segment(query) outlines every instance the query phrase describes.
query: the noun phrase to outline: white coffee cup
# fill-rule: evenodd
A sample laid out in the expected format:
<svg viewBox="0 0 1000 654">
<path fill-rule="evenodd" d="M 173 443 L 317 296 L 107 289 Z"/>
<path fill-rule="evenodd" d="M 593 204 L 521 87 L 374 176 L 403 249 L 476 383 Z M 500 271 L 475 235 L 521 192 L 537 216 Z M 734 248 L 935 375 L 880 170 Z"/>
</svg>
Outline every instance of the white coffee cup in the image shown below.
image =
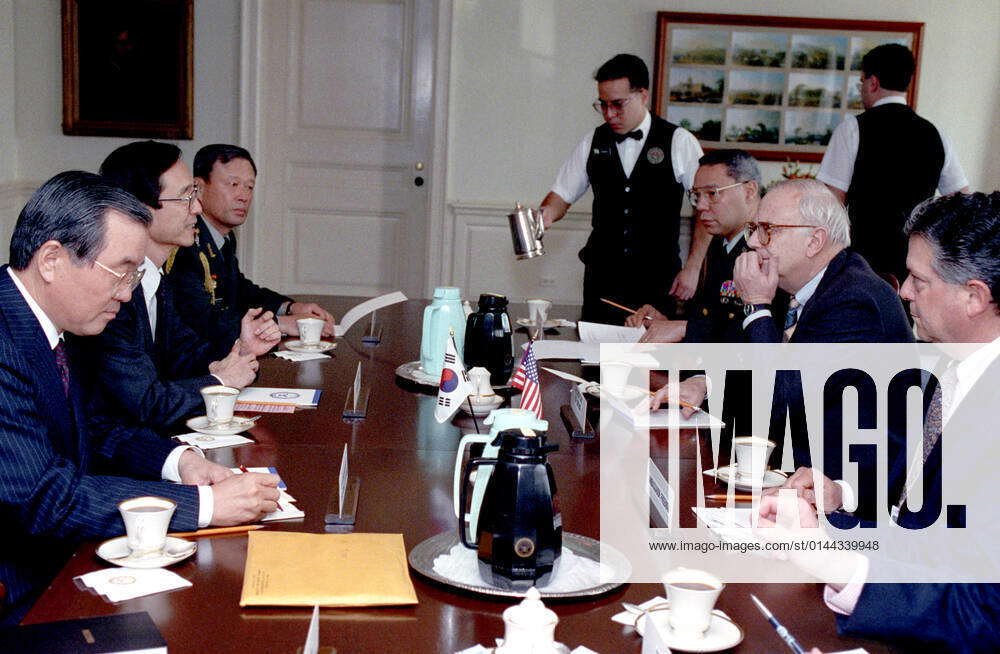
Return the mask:
<svg viewBox="0 0 1000 654">
<path fill-rule="evenodd" d="M 775 442 L 759 437 L 750 436 L 733 438 L 734 457 L 736 462 L 737 478 L 743 481 L 752 482 L 760 482 L 768 468 L 768 460 L 775 446 Z"/>
<path fill-rule="evenodd" d="M 206 416 L 210 426 L 226 425 L 232 421 L 234 409 L 240 391 L 236 388 L 220 385 L 214 385 L 200 389 L 206 408 Z"/>
<path fill-rule="evenodd" d="M 622 362 L 606 361 L 601 363 L 600 369 L 601 379 L 601 387 L 613 395 L 620 396 L 624 393 L 628 376 L 632 368 L 632 365 Z"/>
<path fill-rule="evenodd" d="M 300 342 L 305 345 L 315 345 L 319 344 L 325 322 L 317 318 L 303 318 L 296 321 L 299 332 Z"/>
<path fill-rule="evenodd" d="M 169 523 L 176 508 L 176 502 L 165 498 L 152 496 L 143 496 L 121 501 L 118 506 L 125 525 L 127 542 L 131 555 L 136 558 L 160 555 L 164 550 Z"/>
<path fill-rule="evenodd" d="M 710 625 L 712 612 L 715 604 L 724 587 L 722 580 L 708 572 L 679 567 L 664 574 L 662 580 L 670 604 L 669 621 L 670 627 L 679 634 L 689 637 L 702 638 Z"/>
<path fill-rule="evenodd" d="M 526 300 L 528 305 L 529 313 L 529 319 L 533 325 L 538 325 L 543 324 L 553 303 L 550 300 L 541 298 L 530 298 Z"/>
</svg>

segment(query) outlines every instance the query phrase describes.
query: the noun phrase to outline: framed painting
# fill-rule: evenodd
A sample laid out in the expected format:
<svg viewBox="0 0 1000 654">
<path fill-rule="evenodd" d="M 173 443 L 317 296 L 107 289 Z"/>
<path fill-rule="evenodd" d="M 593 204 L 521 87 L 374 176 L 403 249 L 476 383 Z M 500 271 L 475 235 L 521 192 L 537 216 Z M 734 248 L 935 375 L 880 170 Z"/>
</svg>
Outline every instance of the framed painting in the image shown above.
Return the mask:
<svg viewBox="0 0 1000 654">
<path fill-rule="evenodd" d="M 63 133 L 69 135 L 116 136 L 179 139 L 193 139 L 193 0 L 62 0 L 63 90 Z"/>
<path fill-rule="evenodd" d="M 706 150 L 731 147 L 746 149 L 760 160 L 820 161 L 834 129 L 846 115 L 864 111 L 860 95 L 861 59 L 871 48 L 884 43 L 899 43 L 911 49 L 917 65 L 908 93 L 909 105 L 914 106 L 919 74 L 920 50 L 923 23 L 669 12 L 658 12 L 653 85 L 653 112 L 693 132 Z"/>
</svg>

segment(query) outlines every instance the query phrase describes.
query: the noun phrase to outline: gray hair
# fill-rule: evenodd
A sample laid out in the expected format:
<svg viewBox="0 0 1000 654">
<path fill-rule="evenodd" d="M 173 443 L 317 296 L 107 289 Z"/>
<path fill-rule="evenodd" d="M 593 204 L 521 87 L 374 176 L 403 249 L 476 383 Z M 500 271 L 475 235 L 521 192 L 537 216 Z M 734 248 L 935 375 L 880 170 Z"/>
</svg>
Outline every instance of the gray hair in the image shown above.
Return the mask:
<svg viewBox="0 0 1000 654">
<path fill-rule="evenodd" d="M 779 182 L 769 189 L 769 193 L 781 190 L 798 195 L 798 207 L 802 221 L 806 224 L 819 226 L 825 228 L 831 241 L 845 247 L 851 245 L 849 216 L 846 209 L 825 184 L 813 179 L 792 179 Z"/>
</svg>

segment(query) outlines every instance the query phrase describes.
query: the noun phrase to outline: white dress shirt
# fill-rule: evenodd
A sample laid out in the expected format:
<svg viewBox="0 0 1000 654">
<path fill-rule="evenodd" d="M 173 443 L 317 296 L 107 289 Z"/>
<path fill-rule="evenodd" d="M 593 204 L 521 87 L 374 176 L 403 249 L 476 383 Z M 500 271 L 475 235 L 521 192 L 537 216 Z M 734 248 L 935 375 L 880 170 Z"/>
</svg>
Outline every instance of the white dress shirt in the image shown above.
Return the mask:
<svg viewBox="0 0 1000 654">
<path fill-rule="evenodd" d="M 569 204 L 575 203 L 589 188 L 590 181 L 585 167 L 590 154 L 594 134 L 593 130 L 586 135 L 560 169 L 556 181 L 551 190 Z M 696 138 L 686 129 L 679 127 L 674 132 L 671 143 L 671 162 L 676 180 L 688 191 L 693 184 L 693 179 L 703 152 Z M 627 138 L 616 145 L 626 177 L 630 176 L 647 139 L 652 121 L 650 114 L 647 110 L 644 118 L 637 128 L 643 132 L 640 139 Z"/>
<path fill-rule="evenodd" d="M 147 256 L 141 267 L 145 270 L 141 282 L 142 289 L 152 334 L 154 342 L 156 337 L 157 311 L 156 293 L 162 280 L 162 268 L 157 267 Z"/>
</svg>

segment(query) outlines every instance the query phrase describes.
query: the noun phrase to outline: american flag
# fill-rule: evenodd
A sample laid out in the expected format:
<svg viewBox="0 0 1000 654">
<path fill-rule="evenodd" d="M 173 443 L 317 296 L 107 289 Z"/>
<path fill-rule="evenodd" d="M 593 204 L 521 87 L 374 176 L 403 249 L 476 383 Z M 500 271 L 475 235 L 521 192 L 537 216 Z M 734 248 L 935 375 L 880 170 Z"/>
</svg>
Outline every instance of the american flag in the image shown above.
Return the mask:
<svg viewBox="0 0 1000 654">
<path fill-rule="evenodd" d="M 539 419 L 543 419 L 543 413 L 541 392 L 537 362 L 534 356 L 530 340 L 518 368 L 511 379 L 511 386 L 522 390 L 520 408 L 535 412 Z"/>
</svg>

